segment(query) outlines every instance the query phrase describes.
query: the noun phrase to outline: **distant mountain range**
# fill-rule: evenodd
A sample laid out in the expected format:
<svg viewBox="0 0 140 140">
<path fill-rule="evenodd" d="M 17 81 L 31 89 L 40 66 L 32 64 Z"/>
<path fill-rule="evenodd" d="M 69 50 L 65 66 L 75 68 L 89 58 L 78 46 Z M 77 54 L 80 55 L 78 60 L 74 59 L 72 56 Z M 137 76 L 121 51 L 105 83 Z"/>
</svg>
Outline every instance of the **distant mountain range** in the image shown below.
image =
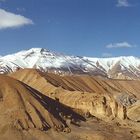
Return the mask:
<svg viewBox="0 0 140 140">
<path fill-rule="evenodd" d="M 68 74 L 86 74 L 105 77 L 109 78 L 118 79 L 139 79 L 140 77 L 140 58 L 129 56 L 125 57 L 125 56 L 120 57 L 108 58 L 93 58 L 89 57 L 71 56 L 61 54 L 53 52 L 50 51 L 45 49 L 39 48 L 34 48 L 27 50 L 18 52 L 14 54 L 9 55 L 0 57 L 0 73 L 2 74 L 6 73 L 10 73 L 22 68 L 32 68 L 39 69 L 44 72 L 52 72 L 54 73 L 63 75 Z"/>
</svg>

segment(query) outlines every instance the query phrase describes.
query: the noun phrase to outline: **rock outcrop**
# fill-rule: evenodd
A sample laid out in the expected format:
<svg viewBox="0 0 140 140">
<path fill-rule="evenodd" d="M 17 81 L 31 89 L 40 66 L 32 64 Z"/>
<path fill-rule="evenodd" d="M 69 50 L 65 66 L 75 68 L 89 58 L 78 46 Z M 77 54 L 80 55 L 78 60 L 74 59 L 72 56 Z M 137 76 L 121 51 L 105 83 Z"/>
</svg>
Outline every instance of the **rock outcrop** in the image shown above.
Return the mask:
<svg viewBox="0 0 140 140">
<path fill-rule="evenodd" d="M 87 140 L 134 140 L 138 138 L 140 134 L 139 115 L 139 81 L 130 81 L 108 80 L 100 79 L 96 77 L 88 76 L 60 76 L 53 74 L 45 73 L 32 69 L 23 69 L 9 75 L 0 75 L 0 139 L 8 140 L 12 139 L 19 140 L 27 139 L 25 140 L 54 140 L 58 139 L 65 140 L 82 140 L 80 139 Z"/>
<path fill-rule="evenodd" d="M 140 81 L 126 80 L 121 80 L 101 79 L 96 77 L 90 76 L 61 76 L 53 74 L 45 73 L 43 73 L 39 71 L 31 69 L 24 69 L 10 75 L 11 76 L 27 84 L 53 99 L 57 98 L 61 101 L 60 102 L 70 107 L 82 110 L 85 114 L 89 112 L 92 115 L 104 120 L 113 119 L 117 118 L 123 120 L 128 118 L 128 115 L 127 110 L 131 110 L 130 109 L 140 98 Z"/>
</svg>

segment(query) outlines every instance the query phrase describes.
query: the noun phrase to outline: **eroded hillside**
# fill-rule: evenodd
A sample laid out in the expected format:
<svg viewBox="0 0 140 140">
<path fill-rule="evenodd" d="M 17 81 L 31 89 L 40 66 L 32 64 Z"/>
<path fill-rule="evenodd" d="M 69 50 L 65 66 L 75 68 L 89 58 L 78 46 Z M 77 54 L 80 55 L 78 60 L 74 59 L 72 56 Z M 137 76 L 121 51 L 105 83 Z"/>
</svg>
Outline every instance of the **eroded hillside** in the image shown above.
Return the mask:
<svg viewBox="0 0 140 140">
<path fill-rule="evenodd" d="M 73 108 L 77 111 L 78 110 L 80 110 L 80 114 L 85 116 L 86 117 L 91 115 L 96 117 L 107 122 L 114 120 L 121 126 L 126 126 L 124 127 L 132 128 L 139 136 L 139 130 L 140 132 L 139 126 L 140 124 L 138 123 L 140 120 L 139 114 L 140 114 L 139 108 L 140 90 L 140 81 L 126 80 L 116 80 L 106 79 L 106 80 L 95 77 L 89 76 L 61 76 L 53 74 L 45 73 L 43 73 L 39 71 L 31 69 L 24 69 L 10 75 L 11 76 L 27 84 L 53 99 L 59 99 L 60 102 L 68 106 Z"/>
<path fill-rule="evenodd" d="M 46 131 L 52 128 L 57 131 L 59 132 L 60 131 L 69 133 L 71 131 L 69 127 L 64 118 L 65 116 L 65 118 L 69 117 L 70 120 L 73 120 L 73 124 L 74 123 L 86 120 L 83 117 L 76 113 L 70 108 L 62 104 L 58 101 L 50 98 L 44 95 L 27 85 L 21 82 L 14 80 L 14 79 L 7 76 L 0 75 L 0 83 L 1 81 L 0 88 L 0 129 L 1 133 L 4 132 L 0 137 L 4 139 L 6 137 L 12 135 L 14 138 L 14 134 L 12 134 L 12 131 L 18 130 L 19 132 L 17 132 L 18 137 L 23 136 L 24 139 L 27 136 L 21 133 L 22 135 L 18 135 L 18 133 L 23 130 L 27 131 L 31 129 Z M 5 133 L 7 134 L 5 137 Z"/>
</svg>

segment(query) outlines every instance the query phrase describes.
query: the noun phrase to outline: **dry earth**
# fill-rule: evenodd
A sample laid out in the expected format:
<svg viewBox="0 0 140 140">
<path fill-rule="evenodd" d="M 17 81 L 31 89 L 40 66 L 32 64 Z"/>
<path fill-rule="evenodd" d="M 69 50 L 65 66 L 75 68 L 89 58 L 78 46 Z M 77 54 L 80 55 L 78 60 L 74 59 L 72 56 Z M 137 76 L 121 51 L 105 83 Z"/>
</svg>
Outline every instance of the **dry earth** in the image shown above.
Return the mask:
<svg viewBox="0 0 140 140">
<path fill-rule="evenodd" d="M 47 73 L 43 73 L 33 69 L 23 69 L 25 70 L 20 70 L 7 76 L 1 75 L 0 80 L 0 139 L 4 140 L 15 139 L 20 140 L 24 139 L 31 140 L 44 140 L 48 139 L 53 140 L 59 139 L 64 140 L 130 140 L 140 139 L 140 92 L 140 81 L 124 80 L 119 80 L 103 79 L 95 77 L 89 76 L 61 76 Z"/>
</svg>

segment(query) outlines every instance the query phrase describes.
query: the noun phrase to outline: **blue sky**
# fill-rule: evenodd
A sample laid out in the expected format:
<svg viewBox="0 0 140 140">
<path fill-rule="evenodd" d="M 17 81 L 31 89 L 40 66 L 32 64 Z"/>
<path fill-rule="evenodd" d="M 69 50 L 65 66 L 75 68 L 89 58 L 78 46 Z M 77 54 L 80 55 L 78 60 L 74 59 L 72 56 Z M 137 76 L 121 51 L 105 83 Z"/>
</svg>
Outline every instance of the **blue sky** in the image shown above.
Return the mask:
<svg viewBox="0 0 140 140">
<path fill-rule="evenodd" d="M 39 47 L 48 49 L 56 52 L 60 52 L 65 54 L 85 56 L 100 57 L 107 57 L 131 55 L 139 57 L 140 47 L 140 1 L 138 0 L 0 0 L 0 55 L 3 55 L 16 52 L 22 50 Z"/>
</svg>

